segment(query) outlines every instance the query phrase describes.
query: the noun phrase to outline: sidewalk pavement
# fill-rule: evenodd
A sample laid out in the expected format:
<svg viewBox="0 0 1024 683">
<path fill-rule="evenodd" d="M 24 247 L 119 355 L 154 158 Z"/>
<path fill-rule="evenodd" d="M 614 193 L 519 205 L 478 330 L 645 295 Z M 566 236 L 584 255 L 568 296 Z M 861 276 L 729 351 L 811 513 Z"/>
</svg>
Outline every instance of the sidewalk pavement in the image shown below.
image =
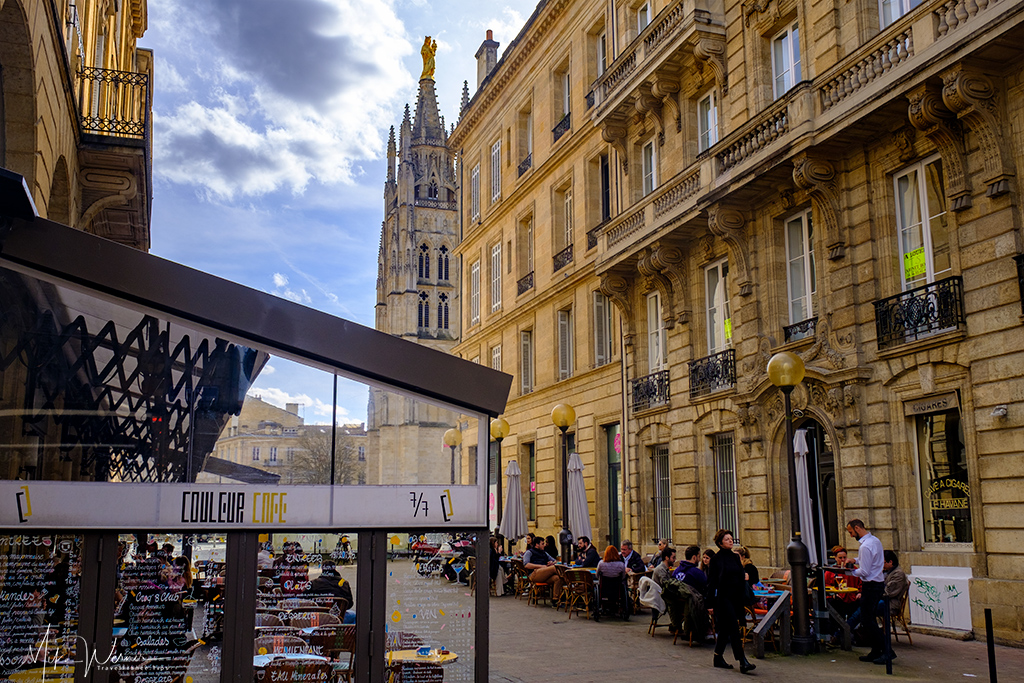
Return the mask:
<svg viewBox="0 0 1024 683">
<path fill-rule="evenodd" d="M 742 677 L 737 670 L 712 669 L 713 643 L 691 648 L 681 640 L 674 647 L 666 627 L 658 629 L 654 638 L 646 633 L 651 618 L 647 610 L 625 622 L 609 618 L 596 622 L 547 607 L 528 606 L 525 601 L 510 596 L 490 599 L 490 682 L 495 683 L 584 683 L 620 681 L 627 683 L 688 680 L 695 675 L 701 683 L 712 681 L 737 681 Z M 754 660 L 750 644 L 745 647 L 748 657 L 758 668 L 750 674 L 768 681 L 795 683 L 828 681 L 954 681 L 989 680 L 987 650 L 985 642 L 956 640 L 914 633 L 912 646 L 903 637 L 893 646 L 897 655 L 891 676 L 886 676 L 885 667 L 858 661 L 858 656 L 867 653 L 863 647 L 848 653 L 838 649 L 805 657 L 776 655 L 769 649 L 766 659 Z M 1024 681 L 1024 649 L 996 646 L 997 679 L 1004 683 Z M 731 651 L 727 649 L 726 660 L 733 663 Z"/>
</svg>

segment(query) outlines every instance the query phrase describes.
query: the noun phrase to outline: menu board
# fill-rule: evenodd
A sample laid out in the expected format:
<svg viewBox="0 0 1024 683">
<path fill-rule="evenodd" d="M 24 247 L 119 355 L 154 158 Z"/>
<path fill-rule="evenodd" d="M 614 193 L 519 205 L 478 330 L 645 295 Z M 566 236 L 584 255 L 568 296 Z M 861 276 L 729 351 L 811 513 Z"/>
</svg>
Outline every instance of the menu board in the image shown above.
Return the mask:
<svg viewBox="0 0 1024 683">
<path fill-rule="evenodd" d="M 81 538 L 69 535 L 44 536 L 8 535 L 0 537 L 0 678 L 4 679 L 16 672 L 31 669 L 42 670 L 45 666 L 47 681 L 72 680 L 78 627 L 81 571 Z"/>
</svg>

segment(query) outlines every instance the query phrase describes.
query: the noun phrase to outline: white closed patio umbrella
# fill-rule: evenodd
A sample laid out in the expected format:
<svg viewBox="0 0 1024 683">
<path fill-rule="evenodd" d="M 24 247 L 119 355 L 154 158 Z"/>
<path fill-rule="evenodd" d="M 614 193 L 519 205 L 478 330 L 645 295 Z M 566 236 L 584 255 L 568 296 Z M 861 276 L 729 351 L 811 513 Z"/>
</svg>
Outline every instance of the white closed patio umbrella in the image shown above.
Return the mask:
<svg viewBox="0 0 1024 683">
<path fill-rule="evenodd" d="M 574 539 L 578 539 L 582 536 L 590 537 L 592 532 L 586 492 L 583 476 L 583 465 L 579 453 L 573 452 L 570 456 L 567 469 L 568 507 L 568 527 Z"/>
<path fill-rule="evenodd" d="M 505 473 L 507 480 L 507 485 L 502 518 L 499 522 L 499 533 L 504 537 L 514 542 L 528 534 L 527 520 L 521 494 L 520 481 L 521 472 L 516 460 L 511 460 L 506 468 Z"/>
<path fill-rule="evenodd" d="M 807 460 L 809 453 L 806 429 L 798 429 L 794 435 L 794 450 L 797 484 L 797 493 L 799 508 L 800 523 L 804 545 L 807 547 L 811 564 L 821 566 L 825 563 L 823 549 L 818 547 L 815 538 L 814 522 L 815 516 L 812 506 Z M 818 514 L 819 528 L 818 535 L 824 539 L 824 532 L 820 514 Z"/>
</svg>

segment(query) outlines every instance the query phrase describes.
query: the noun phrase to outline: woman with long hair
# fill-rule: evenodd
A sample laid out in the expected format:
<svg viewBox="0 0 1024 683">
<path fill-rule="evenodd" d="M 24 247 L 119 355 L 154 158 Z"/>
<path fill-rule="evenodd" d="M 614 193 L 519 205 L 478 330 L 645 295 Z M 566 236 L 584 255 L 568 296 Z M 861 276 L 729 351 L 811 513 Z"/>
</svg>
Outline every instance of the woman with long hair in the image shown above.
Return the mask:
<svg viewBox="0 0 1024 683">
<path fill-rule="evenodd" d="M 740 672 L 745 674 L 757 668 L 745 658 L 739 626 L 741 618 L 745 619 L 745 572 L 739 555 L 733 551 L 733 536 L 731 531 L 721 528 L 713 539 L 720 550 L 711 558 L 709 577 L 709 595 L 712 596 L 717 637 L 713 665 L 718 668 L 732 669 L 723 656 L 726 646 L 731 643 L 734 656 L 740 665 Z"/>
<path fill-rule="evenodd" d="M 747 581 L 752 587 L 759 583 L 759 571 L 752 561 L 749 549 L 744 546 L 739 546 L 736 552 L 740 557 Z"/>
<path fill-rule="evenodd" d="M 556 541 L 552 535 L 548 535 L 545 539 L 545 551 L 551 558 L 557 562 L 560 562 L 560 550 Z"/>
<path fill-rule="evenodd" d="M 598 564 L 597 569 L 597 575 L 601 576 L 616 577 L 625 575 L 626 567 L 617 548 L 613 545 L 609 545 L 604 553 L 603 558 Z"/>
</svg>

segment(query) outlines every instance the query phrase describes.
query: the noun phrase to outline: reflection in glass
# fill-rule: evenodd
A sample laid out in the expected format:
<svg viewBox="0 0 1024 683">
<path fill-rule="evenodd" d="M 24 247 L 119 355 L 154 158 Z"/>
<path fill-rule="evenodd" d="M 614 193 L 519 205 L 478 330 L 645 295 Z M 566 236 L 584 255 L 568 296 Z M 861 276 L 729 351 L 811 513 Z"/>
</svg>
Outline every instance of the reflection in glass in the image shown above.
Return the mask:
<svg viewBox="0 0 1024 683">
<path fill-rule="evenodd" d="M 962 424 L 958 409 L 916 417 L 925 543 L 970 543 L 973 539 L 970 489 Z"/>
<path fill-rule="evenodd" d="M 454 484 L 477 484 L 475 463 L 469 456 L 470 447 L 476 443 L 475 432 L 466 431 L 459 444 L 452 447 L 446 446 L 444 439 L 445 432 L 460 425 L 460 416 L 458 412 L 393 392 L 371 388 L 368 409 L 366 461 L 366 483 L 372 485 L 407 484 L 451 484 L 454 461 Z"/>
</svg>

